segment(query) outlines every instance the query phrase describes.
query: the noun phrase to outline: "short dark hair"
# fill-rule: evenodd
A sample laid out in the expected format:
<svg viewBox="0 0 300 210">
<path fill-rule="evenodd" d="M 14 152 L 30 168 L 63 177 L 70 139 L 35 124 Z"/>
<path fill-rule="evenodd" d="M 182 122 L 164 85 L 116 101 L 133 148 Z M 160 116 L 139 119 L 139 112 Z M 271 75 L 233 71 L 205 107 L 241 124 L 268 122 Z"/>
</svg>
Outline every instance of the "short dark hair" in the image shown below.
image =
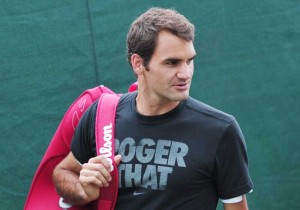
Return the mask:
<svg viewBox="0 0 300 210">
<path fill-rule="evenodd" d="M 195 29 L 194 25 L 186 18 L 173 9 L 164 9 L 155 7 L 150 9 L 137 18 L 132 24 L 127 35 L 127 58 L 130 65 L 131 65 L 131 56 L 136 53 L 143 59 L 143 64 L 146 68 L 150 61 L 156 46 L 158 33 L 161 31 L 165 30 L 187 41 L 194 41 L 194 37 Z"/>
</svg>

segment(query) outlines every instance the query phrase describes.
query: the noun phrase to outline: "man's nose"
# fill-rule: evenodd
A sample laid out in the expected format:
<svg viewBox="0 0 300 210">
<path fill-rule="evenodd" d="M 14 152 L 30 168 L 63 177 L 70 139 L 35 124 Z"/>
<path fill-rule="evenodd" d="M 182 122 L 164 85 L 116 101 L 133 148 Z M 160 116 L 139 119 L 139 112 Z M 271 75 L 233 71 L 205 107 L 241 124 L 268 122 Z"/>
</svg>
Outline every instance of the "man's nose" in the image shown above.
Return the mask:
<svg viewBox="0 0 300 210">
<path fill-rule="evenodd" d="M 192 66 L 188 65 L 189 64 L 184 64 L 184 66 L 183 64 L 177 74 L 177 77 L 183 79 L 190 79 L 192 74 Z"/>
</svg>

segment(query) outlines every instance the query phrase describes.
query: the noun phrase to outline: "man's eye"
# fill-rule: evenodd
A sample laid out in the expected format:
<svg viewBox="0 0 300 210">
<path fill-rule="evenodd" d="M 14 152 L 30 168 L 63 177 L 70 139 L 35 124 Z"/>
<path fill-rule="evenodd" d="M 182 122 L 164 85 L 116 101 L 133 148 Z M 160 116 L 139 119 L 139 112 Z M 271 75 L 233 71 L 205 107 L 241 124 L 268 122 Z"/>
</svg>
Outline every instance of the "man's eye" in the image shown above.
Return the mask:
<svg viewBox="0 0 300 210">
<path fill-rule="evenodd" d="M 192 63 L 193 61 L 193 59 L 191 59 L 187 61 L 187 63 L 188 65 Z"/>
<path fill-rule="evenodd" d="M 166 64 L 169 65 L 177 65 L 178 63 L 178 61 L 174 61 L 176 60 L 172 61 L 167 61 Z"/>
</svg>

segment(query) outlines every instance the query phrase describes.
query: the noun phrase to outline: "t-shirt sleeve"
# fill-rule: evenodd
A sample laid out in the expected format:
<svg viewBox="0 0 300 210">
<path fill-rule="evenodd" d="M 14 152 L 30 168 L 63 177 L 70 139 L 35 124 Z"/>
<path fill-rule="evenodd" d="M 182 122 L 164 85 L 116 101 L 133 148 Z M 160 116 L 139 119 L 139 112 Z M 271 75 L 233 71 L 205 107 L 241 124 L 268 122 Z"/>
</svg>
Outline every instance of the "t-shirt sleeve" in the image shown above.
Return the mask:
<svg viewBox="0 0 300 210">
<path fill-rule="evenodd" d="M 95 119 L 98 102 L 97 100 L 96 102 L 91 105 L 82 116 L 75 130 L 71 145 L 71 150 L 76 159 L 82 164 L 88 162 L 88 160 L 96 155 L 95 148 Z"/>
<path fill-rule="evenodd" d="M 215 160 L 215 168 L 216 180 L 219 197 L 222 199 L 228 199 L 232 198 L 248 193 L 253 188 L 253 184 L 250 177 L 248 166 L 248 160 L 245 141 L 242 133 L 238 124 L 235 119 L 228 127 L 224 133 L 222 138 L 219 143 L 216 153 Z"/>
</svg>

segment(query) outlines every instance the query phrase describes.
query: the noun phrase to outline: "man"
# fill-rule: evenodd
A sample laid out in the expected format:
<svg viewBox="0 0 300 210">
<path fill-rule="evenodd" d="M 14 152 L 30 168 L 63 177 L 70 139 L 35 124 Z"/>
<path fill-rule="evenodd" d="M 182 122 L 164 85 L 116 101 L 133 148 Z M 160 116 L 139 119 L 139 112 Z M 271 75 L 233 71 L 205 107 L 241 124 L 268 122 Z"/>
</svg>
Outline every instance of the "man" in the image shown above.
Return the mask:
<svg viewBox="0 0 300 210">
<path fill-rule="evenodd" d="M 248 162 L 244 139 L 240 129 L 234 117 L 211 107 L 190 97 L 189 92 L 194 69 L 193 61 L 196 55 L 193 43 L 194 39 L 194 26 L 183 16 L 171 9 L 151 8 L 133 22 L 127 36 L 128 60 L 138 80 L 138 91 L 123 95 L 118 103 L 116 118 L 116 155 L 114 160 L 118 166 L 119 174 L 119 190 L 116 209 L 201 209 L 205 210 L 216 209 L 219 198 L 223 201 L 225 210 L 243 210 L 248 209 L 245 194 L 252 190 L 253 186 L 248 170 Z M 75 205 L 83 205 L 97 199 L 102 188 L 109 186 L 110 179 L 110 163 L 102 156 L 96 156 L 95 141 L 95 118 L 97 102 L 86 111 L 74 134 L 70 153 L 56 168 L 53 174 L 53 179 L 58 192 L 63 197 Z"/>
</svg>

